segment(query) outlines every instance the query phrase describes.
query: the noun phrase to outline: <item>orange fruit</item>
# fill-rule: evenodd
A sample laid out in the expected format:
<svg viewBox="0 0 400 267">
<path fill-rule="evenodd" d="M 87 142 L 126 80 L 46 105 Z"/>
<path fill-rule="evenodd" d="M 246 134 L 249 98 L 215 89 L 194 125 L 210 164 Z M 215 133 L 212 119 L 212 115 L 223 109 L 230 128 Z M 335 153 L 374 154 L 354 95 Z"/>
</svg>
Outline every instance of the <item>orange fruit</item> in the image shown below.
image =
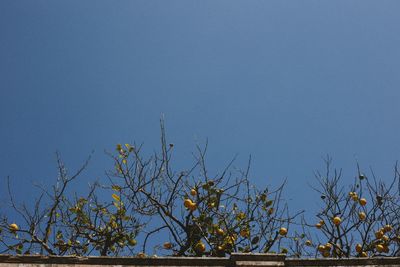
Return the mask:
<svg viewBox="0 0 400 267">
<path fill-rule="evenodd" d="M 185 199 L 184 201 L 184 205 L 187 209 L 188 208 L 191 206 L 192 202 L 190 199 Z"/>
<path fill-rule="evenodd" d="M 384 252 L 385 249 L 383 245 L 379 244 L 377 245 L 376 246 L 376 250 L 381 253 Z"/>
<path fill-rule="evenodd" d="M 218 228 L 216 232 L 218 235 L 224 235 L 224 230 L 220 228 Z"/>
<path fill-rule="evenodd" d="M 200 242 L 196 244 L 195 249 L 198 253 L 203 253 L 206 249 L 206 247 L 204 243 Z"/>
<path fill-rule="evenodd" d="M 243 229 L 240 231 L 240 235 L 245 238 L 248 238 L 250 235 L 250 231 L 247 229 Z"/>
<path fill-rule="evenodd" d="M 361 244 L 357 244 L 355 247 L 356 252 L 361 253 L 362 251 L 362 245 Z"/>
<path fill-rule="evenodd" d="M 391 225 L 385 225 L 383 228 L 384 231 L 387 232 L 391 231 L 393 229 Z"/>
<path fill-rule="evenodd" d="M 382 238 L 384 234 L 382 230 L 378 230 L 380 231 L 375 232 L 375 237 L 378 239 Z"/>
<path fill-rule="evenodd" d="M 167 249 L 171 249 L 172 248 L 172 244 L 169 242 L 165 242 L 163 245 L 164 248 Z"/>
<path fill-rule="evenodd" d="M 195 189 L 191 189 L 190 193 L 192 196 L 196 196 L 197 195 L 197 191 Z"/>
<path fill-rule="evenodd" d="M 365 206 L 367 204 L 367 200 L 365 198 L 361 198 L 359 201 L 359 202 L 361 206 Z"/>
<path fill-rule="evenodd" d="M 389 247 L 386 245 L 383 246 L 384 248 L 383 252 L 385 253 L 389 253 Z"/>
<path fill-rule="evenodd" d="M 358 215 L 360 220 L 362 221 L 366 219 L 366 215 L 365 212 L 359 212 L 359 214 Z"/>
</svg>

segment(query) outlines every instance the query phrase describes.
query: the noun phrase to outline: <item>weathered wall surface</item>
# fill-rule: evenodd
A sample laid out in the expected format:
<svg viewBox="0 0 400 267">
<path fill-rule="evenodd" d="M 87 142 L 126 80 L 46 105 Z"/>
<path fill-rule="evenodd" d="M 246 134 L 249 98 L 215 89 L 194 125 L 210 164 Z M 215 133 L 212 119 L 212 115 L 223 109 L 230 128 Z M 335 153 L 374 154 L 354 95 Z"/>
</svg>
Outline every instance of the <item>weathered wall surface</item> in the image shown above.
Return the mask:
<svg viewBox="0 0 400 267">
<path fill-rule="evenodd" d="M 400 258 L 382 258 L 338 259 L 286 259 L 284 255 L 270 254 L 234 254 L 229 258 L 209 258 L 181 257 L 139 258 L 121 257 L 117 258 L 105 257 L 56 257 L 34 256 L 20 256 L 0 255 L 0 267 L 90 267 L 137 267 L 149 266 L 182 267 L 198 267 L 202 266 L 219 267 L 287 267 L 313 267 L 320 266 L 327 267 L 331 266 L 340 267 L 359 267 L 363 266 L 368 267 L 400 267 Z"/>
<path fill-rule="evenodd" d="M 400 258 L 392 258 L 386 257 L 388 258 L 364 258 L 342 259 L 285 259 L 285 266 L 292 267 L 314 267 L 319 266 L 328 267 L 332 266 L 339 267 L 359 267 L 363 266 L 370 267 L 400 267 Z"/>
</svg>

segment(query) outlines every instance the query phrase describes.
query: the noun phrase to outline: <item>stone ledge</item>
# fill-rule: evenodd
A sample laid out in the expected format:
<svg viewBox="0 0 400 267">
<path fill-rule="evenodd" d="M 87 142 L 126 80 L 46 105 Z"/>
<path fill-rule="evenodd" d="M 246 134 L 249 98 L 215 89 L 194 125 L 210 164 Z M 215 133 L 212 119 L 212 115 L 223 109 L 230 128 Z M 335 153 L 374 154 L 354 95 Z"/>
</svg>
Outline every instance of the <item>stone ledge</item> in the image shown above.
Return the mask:
<svg viewBox="0 0 400 267">
<path fill-rule="evenodd" d="M 322 259 L 292 259 L 288 258 L 285 262 L 285 266 L 294 266 L 292 267 L 299 266 L 297 267 L 304 266 L 368 266 L 400 266 L 400 257 L 377 257 L 375 258 L 356 258 L 336 259 L 332 258 Z"/>
<path fill-rule="evenodd" d="M 286 254 L 279 254 L 259 253 L 232 253 L 230 257 L 231 260 L 236 261 L 285 261 L 286 256 L 284 255 Z"/>
<path fill-rule="evenodd" d="M 74 265 L 85 266 L 93 265 L 100 266 L 123 266 L 127 265 L 134 266 L 167 266 L 165 267 L 180 266 L 195 267 L 200 266 L 223 267 L 264 267 L 268 266 L 281 267 L 303 267 L 322 266 L 326 267 L 331 266 L 343 266 L 347 267 L 354 266 L 365 266 L 372 267 L 376 266 L 387 267 L 400 267 L 400 257 L 364 258 L 336 259 L 286 259 L 285 255 L 281 254 L 241 253 L 233 253 L 229 258 L 225 257 L 221 258 L 213 257 L 170 257 L 148 258 L 126 257 L 98 257 L 94 256 L 86 257 L 64 256 L 21 255 L 0 255 L 0 266 L 27 266 L 40 264 L 40 266 Z"/>
<path fill-rule="evenodd" d="M 232 262 L 232 264 L 238 267 L 247 267 L 270 266 L 275 266 L 273 267 L 285 266 L 285 257 L 287 257 L 283 254 L 274 254 L 254 253 L 232 253 L 230 259 Z"/>
<path fill-rule="evenodd" d="M 53 256 L 31 255 L 16 256 L 12 255 L 0 255 L 0 263 L 22 263 L 27 264 L 31 263 L 52 264 L 70 264 L 93 265 L 126 265 L 149 266 L 226 266 L 230 266 L 230 258 L 205 257 L 167 257 L 151 258 L 123 257 L 98 257 L 94 256 L 86 257 L 64 256 Z"/>
</svg>

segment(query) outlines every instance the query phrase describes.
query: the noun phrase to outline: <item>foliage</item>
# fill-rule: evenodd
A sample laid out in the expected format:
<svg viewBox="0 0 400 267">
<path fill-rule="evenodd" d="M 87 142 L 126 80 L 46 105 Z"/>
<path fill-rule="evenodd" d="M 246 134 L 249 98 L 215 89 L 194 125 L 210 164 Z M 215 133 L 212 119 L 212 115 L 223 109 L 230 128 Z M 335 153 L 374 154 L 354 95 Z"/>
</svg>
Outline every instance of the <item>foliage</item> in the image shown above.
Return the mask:
<svg viewBox="0 0 400 267">
<path fill-rule="evenodd" d="M 400 192 L 400 174 L 396 164 L 393 181 L 388 185 L 378 180 L 371 169 L 371 175 L 367 177 L 357 164 L 357 176 L 349 187 L 342 185 L 342 170 L 332 170 L 330 157 L 325 160 L 326 168 L 324 173 L 314 173 L 319 186 L 313 188 L 321 195 L 322 207 L 311 224 L 299 216 L 302 212 L 291 215 L 282 195 L 285 183 L 274 190 L 268 187 L 260 189 L 251 183 L 249 176 L 251 157 L 244 171 L 233 166 L 235 158 L 219 172 L 211 173 L 206 164 L 207 143 L 204 147 L 197 146 L 193 162 L 186 170 L 175 170 L 173 161 L 174 145 L 167 142 L 163 122 L 161 120 L 161 146 L 160 151 L 146 157 L 141 145 L 131 144 L 117 145 L 114 153 L 107 152 L 113 163 L 113 168 L 106 172 L 106 180 L 93 183 L 84 197 L 70 191 L 75 181 L 87 167 L 90 158 L 71 176 L 57 153 L 58 178 L 51 190 L 39 186 L 41 195 L 29 205 L 17 203 L 8 178 L 8 189 L 11 211 L 0 219 L 0 253 L 21 254 L 70 255 L 136 255 L 143 258 L 151 250 L 164 255 L 187 256 L 224 256 L 233 252 L 273 252 L 284 253 L 296 257 L 355 257 L 400 256 Z"/>
<path fill-rule="evenodd" d="M 296 245 L 291 246 L 297 255 L 308 256 L 317 256 L 341 258 L 348 257 L 400 256 L 400 211 L 399 207 L 400 201 L 400 174 L 396 163 L 394 170 L 394 178 L 388 186 L 383 182 L 378 180 L 372 170 L 370 176 L 365 175 L 357 163 L 357 174 L 352 184 L 348 187 L 342 186 L 342 170 L 332 170 L 331 164 L 332 159 L 328 157 L 325 161 L 326 165 L 326 170 L 324 174 L 317 172 L 315 176 L 320 186 L 314 189 L 321 195 L 322 209 L 316 216 L 315 224 L 308 224 L 303 221 L 303 225 L 314 230 L 315 242 L 311 239 L 310 229 L 306 229 Z"/>
<path fill-rule="evenodd" d="M 92 254 L 95 249 L 101 255 L 118 255 L 124 250 L 130 249 L 136 245 L 135 236 L 140 228 L 139 224 L 132 214 L 128 214 L 120 199 L 101 203 L 96 195 L 98 184 L 94 184 L 86 197 L 68 196 L 67 191 L 73 181 L 81 174 L 88 164 L 89 160 L 73 175 L 69 176 L 67 170 L 57 154 L 59 176 L 56 184 L 51 191 L 40 186 L 41 194 L 31 209 L 27 204 L 18 205 L 13 196 L 8 178 L 8 189 L 11 207 L 19 218 L 18 223 L 12 222 L 5 215 L 1 220 L 0 224 L 1 230 L 0 241 L 4 248 L 0 253 L 30 254 L 34 253 L 54 255 L 85 255 Z"/>
<path fill-rule="evenodd" d="M 194 156 L 194 163 L 187 171 L 173 171 L 171 161 L 174 148 L 174 144 L 167 144 L 163 123 L 161 122 L 162 137 L 161 142 L 161 152 L 147 159 L 142 158 L 141 148 L 129 144 L 117 146 L 117 154 L 112 156 L 116 169 L 107 173 L 114 187 L 121 188 L 120 193 L 128 199 L 135 212 L 143 216 L 157 221 L 157 227 L 147 229 L 142 247 L 143 253 L 146 252 L 147 240 L 154 234 L 166 231 L 171 239 L 164 241 L 163 248 L 171 251 L 173 255 L 181 256 L 188 255 L 204 255 L 223 256 L 234 251 L 247 252 L 268 252 L 275 244 L 280 250 L 282 240 L 286 234 L 283 230 L 279 233 L 280 228 L 288 228 L 290 221 L 294 219 L 288 213 L 288 208 L 281 200 L 283 185 L 273 191 L 267 188 L 260 190 L 250 184 L 249 177 L 250 160 L 246 171 L 232 170 L 233 161 L 220 173 L 211 176 L 206 167 L 206 157 L 207 144 L 204 149 L 197 147 L 197 152 Z"/>
</svg>

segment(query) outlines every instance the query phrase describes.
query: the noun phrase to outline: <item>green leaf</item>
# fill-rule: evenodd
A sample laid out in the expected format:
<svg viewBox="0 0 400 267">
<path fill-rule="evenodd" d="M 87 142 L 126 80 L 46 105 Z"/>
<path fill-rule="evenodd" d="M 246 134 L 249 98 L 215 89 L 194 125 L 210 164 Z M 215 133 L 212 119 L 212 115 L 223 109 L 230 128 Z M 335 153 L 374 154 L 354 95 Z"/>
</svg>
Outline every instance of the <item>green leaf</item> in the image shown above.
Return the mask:
<svg viewBox="0 0 400 267">
<path fill-rule="evenodd" d="M 113 185 L 112 188 L 114 190 L 118 192 L 121 191 L 121 187 L 117 185 Z"/>
<path fill-rule="evenodd" d="M 114 194 L 112 194 L 112 197 L 114 200 L 119 202 L 120 201 L 120 197 L 118 195 Z"/>
</svg>

